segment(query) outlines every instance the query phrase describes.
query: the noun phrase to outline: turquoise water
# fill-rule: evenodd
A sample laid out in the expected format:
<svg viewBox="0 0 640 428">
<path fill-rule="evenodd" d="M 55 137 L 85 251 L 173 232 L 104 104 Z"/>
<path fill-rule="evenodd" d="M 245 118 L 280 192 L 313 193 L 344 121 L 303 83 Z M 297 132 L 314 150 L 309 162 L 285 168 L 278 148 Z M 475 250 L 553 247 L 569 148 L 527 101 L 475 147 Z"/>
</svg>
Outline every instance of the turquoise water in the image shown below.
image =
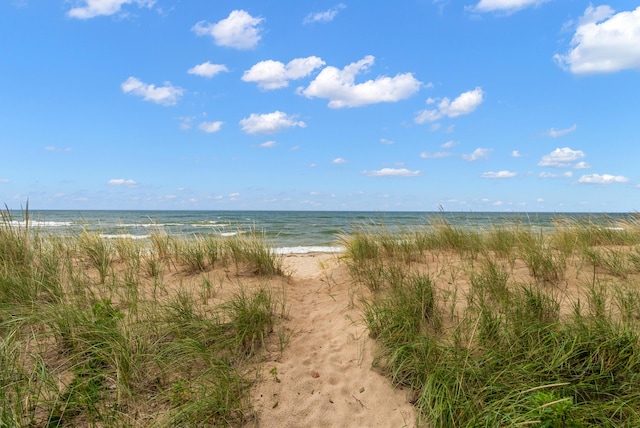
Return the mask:
<svg viewBox="0 0 640 428">
<path fill-rule="evenodd" d="M 517 222 L 536 228 L 551 228 L 559 218 L 568 218 L 576 220 L 601 221 L 629 220 L 638 217 L 636 213 L 631 214 L 615 213 L 491 213 L 401 212 L 259 211 L 52 211 L 32 211 L 28 212 L 31 225 L 46 233 L 63 234 L 77 234 L 85 230 L 99 233 L 106 238 L 127 237 L 138 239 L 148 238 L 153 231 L 161 230 L 171 235 L 186 237 L 210 235 L 229 236 L 253 231 L 263 233 L 270 244 L 284 253 L 302 253 L 314 251 L 340 251 L 338 239 L 340 234 L 352 231 L 354 227 L 369 226 L 382 226 L 390 230 L 410 230 L 428 225 L 435 219 L 444 219 L 458 226 L 473 228 L 485 228 L 503 223 Z M 13 211 L 13 222 L 24 225 L 24 213 Z"/>
</svg>

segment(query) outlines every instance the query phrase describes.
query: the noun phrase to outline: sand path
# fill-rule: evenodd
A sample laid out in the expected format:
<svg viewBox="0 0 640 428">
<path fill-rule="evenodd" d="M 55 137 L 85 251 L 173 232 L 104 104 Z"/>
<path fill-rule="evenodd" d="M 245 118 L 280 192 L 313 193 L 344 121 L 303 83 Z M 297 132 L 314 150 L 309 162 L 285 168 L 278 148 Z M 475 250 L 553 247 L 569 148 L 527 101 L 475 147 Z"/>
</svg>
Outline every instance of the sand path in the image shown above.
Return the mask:
<svg viewBox="0 0 640 428">
<path fill-rule="evenodd" d="M 388 380 L 372 369 L 374 345 L 361 321 L 361 310 L 345 268 L 339 264 L 335 256 L 325 254 L 292 256 L 285 258 L 285 267 L 293 275 L 285 291 L 289 315 L 285 326 L 290 335 L 288 344 L 282 352 L 272 353 L 274 360 L 265 362 L 261 368 L 260 380 L 252 392 L 252 399 L 259 427 L 415 427 L 415 409 L 407 402 L 406 391 L 393 388 Z"/>
</svg>

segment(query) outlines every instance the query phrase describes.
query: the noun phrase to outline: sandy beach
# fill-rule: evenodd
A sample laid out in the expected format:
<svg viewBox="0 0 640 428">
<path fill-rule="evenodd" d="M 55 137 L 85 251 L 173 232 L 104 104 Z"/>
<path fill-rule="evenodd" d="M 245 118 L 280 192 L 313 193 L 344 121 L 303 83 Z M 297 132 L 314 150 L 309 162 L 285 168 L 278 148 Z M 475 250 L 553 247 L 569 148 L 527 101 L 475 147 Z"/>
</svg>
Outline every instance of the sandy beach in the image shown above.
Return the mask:
<svg viewBox="0 0 640 428">
<path fill-rule="evenodd" d="M 306 427 L 415 427 L 416 412 L 408 400 L 406 389 L 393 389 L 391 382 L 372 367 L 376 344 L 369 336 L 363 323 L 359 300 L 345 266 L 339 262 L 337 255 L 322 254 L 290 255 L 284 259 L 284 267 L 291 275 L 285 291 L 288 315 L 284 325 L 291 336 L 283 352 L 273 349 L 269 360 L 262 365 L 260 380 L 251 392 L 258 425 L 265 428 Z"/>
</svg>

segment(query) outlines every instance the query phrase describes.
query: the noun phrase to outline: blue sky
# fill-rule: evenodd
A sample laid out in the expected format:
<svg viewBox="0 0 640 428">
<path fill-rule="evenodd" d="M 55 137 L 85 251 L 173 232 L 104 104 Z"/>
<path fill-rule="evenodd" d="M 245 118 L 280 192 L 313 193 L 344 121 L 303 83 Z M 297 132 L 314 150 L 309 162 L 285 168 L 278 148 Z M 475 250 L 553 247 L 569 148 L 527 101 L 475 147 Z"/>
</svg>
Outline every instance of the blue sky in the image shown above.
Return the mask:
<svg viewBox="0 0 640 428">
<path fill-rule="evenodd" d="M 28 203 L 34 209 L 188 209 L 493 211 L 612 212 L 640 210 L 640 3 L 631 1 L 590 2 L 578 0 L 405 0 L 396 2 L 295 0 L 268 1 L 116 0 L 4 0 L 0 8 L 0 203 L 16 209 Z"/>
</svg>

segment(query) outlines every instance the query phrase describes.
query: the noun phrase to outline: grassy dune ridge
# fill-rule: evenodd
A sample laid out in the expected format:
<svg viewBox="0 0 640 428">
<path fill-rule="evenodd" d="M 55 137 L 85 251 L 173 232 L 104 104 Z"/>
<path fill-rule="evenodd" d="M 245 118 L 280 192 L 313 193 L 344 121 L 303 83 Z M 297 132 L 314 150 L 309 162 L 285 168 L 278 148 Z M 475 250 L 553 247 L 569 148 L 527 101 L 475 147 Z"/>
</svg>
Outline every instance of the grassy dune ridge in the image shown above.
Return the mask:
<svg viewBox="0 0 640 428">
<path fill-rule="evenodd" d="M 396 385 L 406 386 L 419 413 L 419 425 L 448 427 L 507 426 L 575 427 L 600 426 L 640 427 L 640 225 L 632 221 L 591 223 L 560 218 L 555 226 L 543 231 L 525 223 L 503 223 L 483 230 L 455 225 L 437 218 L 418 230 L 399 231 L 364 225 L 338 238 L 344 250 L 338 268 L 349 275 L 369 335 L 378 341 L 376 365 Z M 261 234 L 180 238 L 156 230 L 148 240 L 102 237 L 96 232 L 65 236 L 45 234 L 25 221 L 15 223 L 8 212 L 3 212 L 0 229 L 0 426 L 244 426 L 259 423 L 252 407 L 249 391 L 258 379 L 257 369 L 267 354 L 283 352 L 288 344 L 286 289 L 292 278 L 284 269 L 283 256 L 275 253 Z"/>
<path fill-rule="evenodd" d="M 44 235 L 26 223 L 13 222 L 8 212 L 3 212 L 0 234 L 0 426 L 164 426 L 241 425 L 252 417 L 248 391 L 252 381 L 250 364 L 269 342 L 273 346 L 284 346 L 284 338 L 273 334 L 285 312 L 283 291 L 270 283 L 269 277 L 283 277 L 282 257 L 274 254 L 259 235 L 244 235 L 232 238 L 179 239 L 157 232 L 148 243 L 125 238 L 103 239 L 96 232 L 67 237 Z"/>
<path fill-rule="evenodd" d="M 640 232 L 640 225 L 630 221 L 624 224 L 559 221 L 553 231 L 542 233 L 522 224 L 503 225 L 485 230 L 470 230 L 439 220 L 422 231 L 400 234 L 364 228 L 342 239 L 346 249 L 344 258 L 355 282 L 363 286 L 364 318 L 371 334 L 379 343 L 378 364 L 396 385 L 409 386 L 422 422 L 436 427 L 519 426 L 572 427 L 603 426 L 640 426 Z"/>
</svg>

